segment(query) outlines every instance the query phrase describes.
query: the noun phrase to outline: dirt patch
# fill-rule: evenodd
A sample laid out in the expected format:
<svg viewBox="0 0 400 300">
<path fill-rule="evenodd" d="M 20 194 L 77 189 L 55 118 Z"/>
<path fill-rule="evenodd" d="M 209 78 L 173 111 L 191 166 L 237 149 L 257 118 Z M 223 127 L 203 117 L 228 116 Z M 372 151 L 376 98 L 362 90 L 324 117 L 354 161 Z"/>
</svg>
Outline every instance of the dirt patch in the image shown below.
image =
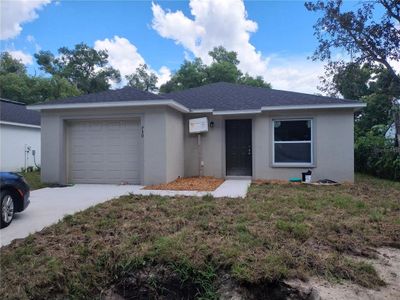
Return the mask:
<svg viewBox="0 0 400 300">
<path fill-rule="evenodd" d="M 160 265 L 156 266 L 149 266 L 137 271 L 128 273 L 125 278 L 120 279 L 118 283 L 113 288 L 108 291 L 103 299 L 107 300 L 124 299 L 197 299 L 203 292 L 200 284 L 196 283 L 190 278 L 182 278 L 181 274 L 164 265 Z"/>
<path fill-rule="evenodd" d="M 163 265 L 148 266 L 138 271 L 130 272 L 115 285 L 99 298 L 107 300 L 148 299 L 184 299 L 188 300 L 195 299 L 246 300 L 256 300 L 260 299 L 271 300 L 285 300 L 289 299 L 304 300 L 312 299 L 312 291 L 291 286 L 281 281 L 273 282 L 263 281 L 256 283 L 250 283 L 240 282 L 236 280 L 229 274 L 223 271 L 218 274 L 215 279 L 204 285 L 204 280 L 193 274 L 190 276 L 185 276 L 169 266 Z"/>
<path fill-rule="evenodd" d="M 217 178 L 209 176 L 205 176 L 201 177 L 195 177 L 179 178 L 169 183 L 156 185 L 152 185 L 144 187 L 145 190 L 165 190 L 188 191 L 213 191 L 219 187 L 224 181 L 224 179 Z"/>
<path fill-rule="evenodd" d="M 225 274 L 216 282 L 218 299 L 223 300 L 256 300 L 260 299 L 269 300 L 289 300 L 287 299 L 306 300 L 311 299 L 312 291 L 294 288 L 281 281 L 272 282 L 264 281 L 256 283 L 240 283 L 232 278 L 229 274 Z"/>
<path fill-rule="evenodd" d="M 386 285 L 375 289 L 369 289 L 347 281 L 339 284 L 333 283 L 320 278 L 312 278 L 307 282 L 296 280 L 286 281 L 286 283 L 294 289 L 302 292 L 303 294 L 312 292 L 317 295 L 316 299 L 333 300 L 338 300 L 345 299 L 349 300 L 368 299 L 380 300 L 393 299 L 400 299 L 400 250 L 392 248 L 379 248 L 377 251 L 377 259 L 358 259 L 371 264 L 375 269 L 381 278 L 385 281 Z"/>
</svg>

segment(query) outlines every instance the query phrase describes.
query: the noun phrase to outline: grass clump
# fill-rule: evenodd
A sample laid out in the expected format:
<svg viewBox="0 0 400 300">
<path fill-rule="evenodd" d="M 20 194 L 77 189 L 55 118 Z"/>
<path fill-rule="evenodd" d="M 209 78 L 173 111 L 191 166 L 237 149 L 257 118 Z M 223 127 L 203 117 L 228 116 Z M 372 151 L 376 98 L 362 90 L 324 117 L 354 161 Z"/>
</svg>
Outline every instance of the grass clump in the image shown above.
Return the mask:
<svg viewBox="0 0 400 300">
<path fill-rule="evenodd" d="M 39 169 L 35 171 L 31 172 L 20 172 L 19 174 L 23 176 L 28 183 L 28 186 L 29 184 L 31 190 L 34 190 L 46 187 L 49 186 L 46 184 L 41 182 L 40 173 Z"/>
</svg>

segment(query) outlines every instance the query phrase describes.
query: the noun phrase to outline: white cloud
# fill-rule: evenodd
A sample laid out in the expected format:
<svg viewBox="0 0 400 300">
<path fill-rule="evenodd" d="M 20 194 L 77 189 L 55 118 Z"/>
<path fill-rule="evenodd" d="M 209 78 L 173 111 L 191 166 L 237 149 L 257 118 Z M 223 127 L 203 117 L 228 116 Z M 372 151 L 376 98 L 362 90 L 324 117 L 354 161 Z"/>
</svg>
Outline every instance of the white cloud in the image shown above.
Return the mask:
<svg viewBox="0 0 400 300">
<path fill-rule="evenodd" d="M 171 73 L 170 69 L 165 66 L 162 66 L 157 73 L 158 79 L 157 85 L 158 87 L 167 82 L 171 77 Z"/>
<path fill-rule="evenodd" d="M 159 4 L 152 3 L 153 19 L 152 26 L 162 37 L 171 39 L 193 53 L 196 57 L 200 57 L 206 64 L 211 62 L 208 52 L 216 46 L 222 45 L 229 50 L 237 52 L 240 63 L 240 69 L 253 75 L 263 74 L 266 70 L 266 61 L 250 42 L 250 34 L 257 31 L 257 23 L 247 18 L 247 13 L 243 1 L 239 0 L 228 0 L 224 1 L 212 0 L 191 0 L 189 4 L 191 9 L 192 19 L 185 16 L 182 11 L 173 12 L 165 11 Z"/>
<path fill-rule="evenodd" d="M 29 34 L 26 38 L 27 41 L 32 43 L 36 41 L 35 40 L 34 36 L 30 35 Z"/>
<path fill-rule="evenodd" d="M 109 63 L 113 68 L 118 69 L 123 77 L 126 75 L 132 74 L 139 65 L 145 63 L 145 61 L 141 55 L 137 52 L 137 48 L 132 44 L 125 38 L 117 36 L 114 36 L 114 38 L 110 39 L 99 40 L 95 41 L 94 48 L 97 50 L 107 50 L 109 57 L 108 59 Z"/>
<path fill-rule="evenodd" d="M 35 52 L 39 52 L 41 50 L 41 46 L 37 43 L 35 37 L 32 35 L 28 35 L 26 38 L 27 42 L 28 42 L 34 45 L 35 48 Z"/>
<path fill-rule="evenodd" d="M 182 11 L 171 12 L 154 3 L 152 5 L 153 17 L 152 26 L 162 37 L 172 39 L 178 44 L 183 46 L 185 50 L 185 57 L 189 57 L 188 52 L 201 59 L 207 64 L 211 62 L 208 52 L 217 46 L 222 45 L 228 50 L 237 52 L 240 63 L 239 68 L 253 76 L 262 75 L 266 81 L 271 82 L 274 88 L 313 93 L 318 92 L 317 87 L 319 80 L 319 76 L 323 74 L 323 63 L 310 61 L 305 57 L 284 57 L 273 55 L 266 57 L 250 43 L 250 34 L 256 32 L 258 27 L 257 23 L 249 19 L 244 4 L 242 0 L 191 0 L 189 4 L 191 11 L 192 18 L 185 16 Z"/>
<path fill-rule="evenodd" d="M 136 47 L 127 39 L 123 37 L 115 36 L 110 39 L 99 40 L 95 41 L 94 48 L 97 50 L 107 50 L 109 57 L 108 56 L 109 65 L 114 68 L 120 71 L 122 81 L 119 86 L 125 85 L 127 81 L 126 82 L 125 76 L 134 73 L 137 67 L 141 64 L 145 64 L 145 60 L 138 51 Z M 158 72 L 153 70 L 150 70 L 157 74 L 159 79 L 158 84 L 159 85 L 168 81 L 171 76 L 171 72 L 167 67 L 163 66 Z M 119 87 L 115 85 L 114 85 L 114 87 Z"/>
<path fill-rule="evenodd" d="M 31 55 L 20 50 L 8 50 L 7 52 L 15 59 L 19 60 L 25 65 L 29 65 L 33 63 L 33 58 Z"/>
<path fill-rule="evenodd" d="M 51 0 L 1 0 L 0 5 L 0 11 L 1 9 L 0 18 L 1 16 L 0 40 L 5 40 L 9 39 L 14 38 L 19 35 L 22 30 L 22 24 L 35 20 L 38 16 L 37 11 L 43 8 L 43 7 L 51 2 Z"/>
<path fill-rule="evenodd" d="M 272 84 L 273 88 L 307 93 L 314 93 L 321 92 L 316 88 L 320 83 L 319 77 L 324 74 L 324 64 L 323 62 L 307 60 L 306 56 L 302 57 L 285 57 L 273 55 L 268 58 L 267 69 L 263 76 L 266 81 Z"/>
</svg>

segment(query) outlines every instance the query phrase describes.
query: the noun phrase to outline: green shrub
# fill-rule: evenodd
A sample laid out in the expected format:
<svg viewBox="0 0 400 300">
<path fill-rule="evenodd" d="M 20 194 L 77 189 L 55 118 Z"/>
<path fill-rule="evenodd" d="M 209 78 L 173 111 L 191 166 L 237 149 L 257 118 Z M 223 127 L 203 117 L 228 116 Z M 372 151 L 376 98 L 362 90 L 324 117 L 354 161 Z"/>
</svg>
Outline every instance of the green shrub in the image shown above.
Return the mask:
<svg viewBox="0 0 400 300">
<path fill-rule="evenodd" d="M 355 167 L 356 171 L 373 175 L 379 177 L 394 180 L 400 180 L 400 149 L 395 147 L 393 142 L 387 139 L 381 134 L 371 129 L 365 136 L 361 136 L 356 139 L 355 146 Z"/>
</svg>

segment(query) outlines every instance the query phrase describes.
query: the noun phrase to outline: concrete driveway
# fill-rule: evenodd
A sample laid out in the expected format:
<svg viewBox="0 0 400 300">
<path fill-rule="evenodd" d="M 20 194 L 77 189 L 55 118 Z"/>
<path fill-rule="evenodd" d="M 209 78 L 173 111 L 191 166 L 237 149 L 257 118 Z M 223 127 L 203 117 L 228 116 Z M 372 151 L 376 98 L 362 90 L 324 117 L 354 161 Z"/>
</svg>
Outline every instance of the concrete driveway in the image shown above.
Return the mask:
<svg viewBox="0 0 400 300">
<path fill-rule="evenodd" d="M 74 213 L 85 209 L 89 207 L 106 201 L 119 196 L 127 194 L 132 191 L 132 185 L 79 184 L 70 187 L 56 188 L 47 188 L 31 191 L 30 204 L 24 212 L 16 214 L 14 219 L 8 227 L 0 230 L 0 246 L 8 245 L 13 240 L 19 238 L 25 238 L 30 234 L 41 230 L 45 227 L 55 223 L 66 215 Z"/>
</svg>

